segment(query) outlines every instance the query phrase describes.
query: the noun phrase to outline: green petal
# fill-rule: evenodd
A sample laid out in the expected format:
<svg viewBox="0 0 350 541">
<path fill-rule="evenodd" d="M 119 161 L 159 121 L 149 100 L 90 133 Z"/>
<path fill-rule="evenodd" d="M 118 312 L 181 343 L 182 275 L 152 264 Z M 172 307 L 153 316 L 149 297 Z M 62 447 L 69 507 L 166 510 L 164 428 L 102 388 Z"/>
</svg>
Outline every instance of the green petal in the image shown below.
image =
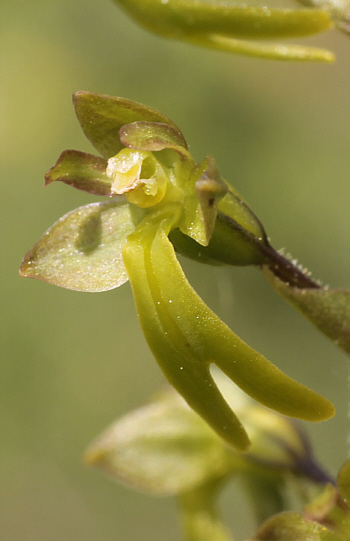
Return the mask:
<svg viewBox="0 0 350 541">
<path fill-rule="evenodd" d="M 186 0 L 139 0 L 116 0 L 116 2 L 125 8 L 129 14 L 136 18 L 140 24 L 144 25 L 152 31 L 169 37 L 180 38 L 193 35 L 218 34 L 225 36 L 259 39 L 293 37 L 305 36 L 329 29 L 332 25 L 329 15 L 326 11 L 318 9 L 301 9 L 297 10 L 285 9 L 271 9 L 265 6 L 251 7 L 225 2 L 213 2 Z"/>
<path fill-rule="evenodd" d="M 134 229 L 128 204 L 122 198 L 117 201 L 90 204 L 79 208 L 67 214 L 54 224 L 24 257 L 19 271 L 22 276 L 38 279 L 69 289 L 81 291 L 96 292 L 109 290 L 118 287 L 128 280 L 122 257 L 122 247 L 126 238 Z"/>
<path fill-rule="evenodd" d="M 172 281 L 179 272 L 182 280 L 188 285 L 181 269 L 173 265 L 172 259 L 168 260 L 168 245 L 172 247 L 165 234 L 159 237 L 158 229 L 162 230 L 162 226 L 154 227 L 153 231 L 149 226 L 146 230 L 136 232 L 128 237 L 123 250 L 124 261 L 133 290 L 136 306 L 143 331 L 150 347 L 163 372 L 169 381 L 185 399 L 192 408 L 224 439 L 241 450 L 246 450 L 249 445 L 249 439 L 243 427 L 222 396 L 210 373 L 209 364 L 201 362 L 194 344 L 188 342 L 186 337 L 178 325 L 178 318 L 183 317 L 181 308 L 175 318 L 168 312 L 169 300 L 163 300 L 163 293 L 164 283 L 159 283 L 158 279 L 159 271 L 159 262 L 166 270 L 168 282 Z M 159 257 L 155 266 L 152 258 L 156 252 Z"/>
<path fill-rule="evenodd" d="M 119 131 L 122 126 L 137 121 L 144 121 L 165 123 L 173 127 L 181 139 L 182 134 L 175 124 L 164 115 L 155 110 L 143 105 L 124 98 L 114 97 L 82 91 L 74 94 L 73 99 L 77 116 L 83 130 L 85 134 L 94 146 L 104 157 L 109 158 L 117 154 L 117 152 L 123 148 L 119 135 Z"/>
<path fill-rule="evenodd" d="M 183 158 L 193 160 L 187 150 L 187 144 L 181 133 L 180 133 L 173 127 L 168 124 L 162 123 L 139 121 L 123 126 L 120 130 L 120 139 L 124 146 L 137 150 L 152 151 L 159 151 L 168 148 L 172 149 L 179 153 Z"/>
<path fill-rule="evenodd" d="M 79 189 L 95 195 L 108 196 L 111 194 L 111 180 L 106 174 L 107 161 L 105 159 L 89 154 L 74 150 L 66 150 L 60 156 L 57 162 L 48 172 L 45 176 L 46 186 L 55 181 L 60 181 Z"/>
<path fill-rule="evenodd" d="M 193 44 L 232 53 L 254 57 L 285 61 L 311 61 L 331 63 L 335 60 L 334 54 L 327 50 L 323 49 L 299 45 L 281 44 L 268 44 L 240 39 L 236 39 L 216 34 L 197 36 L 186 39 Z"/>
<path fill-rule="evenodd" d="M 222 188 L 223 197 L 218 201 L 217 208 L 207 209 L 215 212 L 216 218 L 213 229 L 193 228 L 194 216 L 197 220 L 197 226 L 200 226 L 199 216 L 204 220 L 205 207 L 200 215 L 198 199 L 189 190 L 186 201 L 187 210 L 181 228 L 183 235 L 179 229 L 171 232 L 170 237 L 177 251 L 186 256 L 204 263 L 216 265 L 261 265 L 269 261 L 267 250 L 268 246 L 267 236 L 261 223 L 252 211 L 230 185 L 226 183 L 226 195 Z M 209 244 L 204 243 L 209 239 Z M 192 222 L 188 217 L 192 218 Z"/>
<path fill-rule="evenodd" d="M 329 401 L 288 377 L 271 363 L 241 340 L 210 310 L 189 285 L 175 256 L 174 251 L 163 230 L 159 229 L 152 251 L 152 264 L 157 273 L 157 279 L 164 304 L 170 317 L 176 320 L 177 326 L 202 362 L 214 363 L 250 396 L 266 406 L 286 415 L 312 421 L 319 421 L 331 417 L 334 413 L 334 407 Z"/>
<path fill-rule="evenodd" d="M 332 22 L 329 14 L 326 9 L 271 9 L 265 6 L 248 7 L 244 5 L 236 5 L 227 3 L 184 0 L 114 0 L 142 25 L 154 32 L 170 38 L 181 39 L 197 45 L 255 57 L 281 60 L 334 62 L 334 55 L 330 52 L 325 50 L 295 45 L 261 44 L 246 40 L 257 40 L 286 38 L 306 36 L 332 28 Z"/>
<path fill-rule="evenodd" d="M 175 248 L 178 253 L 202 263 L 214 265 L 232 265 L 236 266 L 255 265 L 260 266 L 268 262 L 268 260 L 262 249 L 260 241 L 250 233 L 243 229 L 237 224 L 233 224 L 237 227 L 232 227 L 232 222 L 227 222 L 224 215 L 219 212 L 216 219 L 215 227 L 208 246 L 203 246 L 183 233 L 177 228 L 170 233 L 169 237 Z"/>
<path fill-rule="evenodd" d="M 207 246 L 210 240 L 214 230 L 216 221 L 218 205 L 229 189 L 221 177 L 215 161 L 211 156 L 207 156 L 202 162 L 194 167 L 187 182 L 184 186 L 185 194 L 184 209 L 183 216 L 179 225 L 180 231 L 201 245 Z"/>
<path fill-rule="evenodd" d="M 329 401 L 288 377 L 241 340 L 210 310 L 189 285 L 175 256 L 173 247 L 167 237 L 170 221 L 152 229 L 148 223 L 148 229 L 130 236 L 123 250 L 124 261 L 129 275 L 141 324 L 148 343 L 167 378 L 194 409 L 227 441 L 244 451 L 248 445 L 248 439 L 243 428 L 221 395 L 210 374 L 210 364 L 214 363 L 248 394 L 263 404 L 284 414 L 312 421 L 321 421 L 334 415 L 334 407 Z"/>
<path fill-rule="evenodd" d="M 264 272 L 269 282 L 272 286 L 281 296 L 287 300 L 316 326 L 320 330 L 346 352 L 350 353 L 350 290 L 318 288 L 320 289 L 304 289 L 292 287 L 275 276 L 269 270 L 265 269 Z"/>
<path fill-rule="evenodd" d="M 323 9 L 328 12 L 329 12 L 336 25 L 337 28 L 347 34 L 350 34 L 350 4 L 349 0 L 299 0 L 299 3 L 307 7 L 315 7 L 319 9 Z"/>
</svg>

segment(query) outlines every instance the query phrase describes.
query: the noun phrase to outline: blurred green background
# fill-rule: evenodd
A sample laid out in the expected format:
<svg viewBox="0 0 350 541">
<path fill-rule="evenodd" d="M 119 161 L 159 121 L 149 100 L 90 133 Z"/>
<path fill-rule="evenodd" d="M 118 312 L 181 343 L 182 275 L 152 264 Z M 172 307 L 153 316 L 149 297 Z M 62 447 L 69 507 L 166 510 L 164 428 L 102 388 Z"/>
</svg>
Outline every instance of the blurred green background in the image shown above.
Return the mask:
<svg viewBox="0 0 350 541">
<path fill-rule="evenodd" d="M 63 290 L 37 281 L 20 279 L 17 272 L 22 256 L 53 222 L 70 210 L 95 199 L 61 184 L 43 190 L 43 175 L 65 147 L 93 151 L 76 121 L 71 101 L 73 91 L 84 90 L 127 97 L 160 109 L 181 127 L 197 160 L 209 153 L 215 156 L 223 175 L 236 187 L 262 220 L 276 248 L 284 247 L 313 272 L 314 276 L 335 287 L 349 287 L 350 55 L 349 38 L 334 32 L 308 40 L 312 44 L 331 48 L 338 55 L 335 65 L 291 64 L 237 57 L 159 38 L 138 27 L 109 0 L 94 1 L 0 0 L 1 47 L 0 100 L 1 112 L 1 288 L 2 292 L 1 355 L 1 492 L 3 517 L 1 539 L 8 541 L 93 541 L 180 540 L 175 504 L 171 499 L 154 499 L 116 484 L 82 465 L 81 456 L 88 443 L 118 416 L 139 405 L 165 382 L 145 343 L 137 322 L 129 284 L 109 293 L 85 294 Z M 184 261 L 183 265 L 192 284 L 218 314 L 244 339 L 293 377 L 334 400 L 338 415 L 329 422 L 308 427 L 320 459 L 333 474 L 347 456 L 348 361 L 342 353 L 274 293 L 256 269 L 215 269 Z M 233 485 L 224 492 L 222 507 L 238 540 L 255 531 L 248 511 L 243 512 L 240 488 Z"/>
</svg>

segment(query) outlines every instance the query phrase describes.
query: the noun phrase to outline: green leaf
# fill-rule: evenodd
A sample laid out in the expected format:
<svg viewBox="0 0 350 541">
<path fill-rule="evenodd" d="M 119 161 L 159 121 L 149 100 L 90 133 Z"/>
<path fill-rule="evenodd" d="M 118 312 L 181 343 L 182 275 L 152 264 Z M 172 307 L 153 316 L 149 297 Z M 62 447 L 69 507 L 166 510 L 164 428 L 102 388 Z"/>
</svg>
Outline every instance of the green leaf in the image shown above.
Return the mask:
<svg viewBox="0 0 350 541">
<path fill-rule="evenodd" d="M 178 395 L 173 392 L 165 394 L 158 400 L 142 407 L 124 416 L 110 427 L 90 445 L 85 454 L 85 459 L 88 463 L 101 469 L 118 481 L 151 494 L 172 495 L 190 490 L 213 479 L 222 477 L 229 469 L 230 465 L 227 448 L 202 419 L 186 406 Z"/>
<path fill-rule="evenodd" d="M 19 271 L 22 276 L 39 279 L 69 289 L 92 292 L 105 291 L 118 287 L 128 280 L 122 257 L 122 247 L 128 234 L 132 232 L 134 228 L 129 206 L 123 198 L 110 202 L 94 203 L 79 208 L 67 214 L 54 224 L 24 257 Z"/>
<path fill-rule="evenodd" d="M 210 310 L 189 285 L 177 260 L 167 234 L 177 217 L 171 216 L 159 225 L 155 223 L 140 224 L 139 229 L 129 236 L 123 250 L 123 256 L 133 290 L 137 309 L 144 334 L 155 357 L 169 381 L 195 410 L 227 441 L 242 450 L 247 449 L 249 441 L 242 426 L 223 398 L 210 373 L 210 364 L 215 363 L 221 370 L 250 396 L 265 405 L 287 415 L 313 421 L 321 421 L 334 415 L 334 407 L 329 401 L 285 375 L 272 364 L 242 341 Z"/>
<path fill-rule="evenodd" d="M 111 180 L 106 173 L 107 162 L 105 159 L 86 153 L 74 150 L 66 150 L 60 156 L 57 162 L 48 172 L 45 176 L 46 186 L 55 181 L 61 181 L 76 188 L 95 195 L 107 196 L 111 195 Z"/>
<path fill-rule="evenodd" d="M 316 326 L 320 330 L 336 344 L 350 354 L 350 290 L 320 288 L 318 289 L 303 289 L 290 286 L 278 278 L 270 271 L 266 269 L 264 271 L 269 282 L 276 291 L 296 308 Z"/>
<path fill-rule="evenodd" d="M 83 130 L 85 134 L 94 146 L 104 157 L 109 158 L 117 154 L 117 152 L 124 147 L 120 140 L 119 131 L 122 126 L 138 121 L 144 121 L 164 123 L 172 126 L 177 133 L 179 138 L 183 138 L 181 132 L 172 121 L 164 115 L 153 109 L 133 101 L 123 98 L 114 97 L 82 91 L 74 94 L 73 99 L 77 116 Z"/>
</svg>

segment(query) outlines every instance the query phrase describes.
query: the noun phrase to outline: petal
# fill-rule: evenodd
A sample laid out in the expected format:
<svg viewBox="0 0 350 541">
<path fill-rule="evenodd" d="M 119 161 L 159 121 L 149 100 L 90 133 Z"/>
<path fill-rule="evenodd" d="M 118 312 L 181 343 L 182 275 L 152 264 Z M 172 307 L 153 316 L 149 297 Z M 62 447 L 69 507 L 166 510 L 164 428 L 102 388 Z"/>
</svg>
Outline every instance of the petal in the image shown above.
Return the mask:
<svg viewBox="0 0 350 541">
<path fill-rule="evenodd" d="M 246 56 L 286 61 L 313 61 L 330 63 L 334 62 L 335 58 L 334 54 L 327 50 L 318 48 L 299 45 L 264 43 L 237 39 L 213 33 L 213 34 L 193 36 L 185 40 L 196 45 L 202 46 Z"/>
<path fill-rule="evenodd" d="M 205 229 L 199 227 L 201 223 L 198 218 L 202 217 L 202 224 L 205 216 L 200 214 L 198 199 L 189 193 L 186 200 L 187 212 L 181 225 L 181 231 L 177 229 L 171 232 L 170 238 L 178 252 L 186 256 L 204 263 L 216 265 L 262 265 L 268 263 L 271 249 L 268 244 L 267 237 L 262 224 L 251 210 L 229 184 L 226 184 L 226 193 L 217 203 L 217 212 L 214 207 L 216 219 L 210 236 L 205 234 Z M 205 246 L 205 240 L 210 239 L 209 244 Z M 193 227 L 196 219 L 197 227 Z"/>
<path fill-rule="evenodd" d="M 321 421 L 334 415 L 334 407 L 328 400 L 288 377 L 275 366 L 237 337 L 204 303 L 188 283 L 175 256 L 173 247 L 167 238 L 163 228 L 159 228 L 151 250 L 151 263 L 162 301 L 160 306 L 166 308 L 166 316 L 176 324 L 177 331 L 183 335 L 187 348 L 191 348 L 197 360 L 207 364 L 214 363 L 243 390 L 257 401 L 283 414 L 311 421 Z"/>
<path fill-rule="evenodd" d="M 179 227 L 183 233 L 203 246 L 207 246 L 210 240 L 214 230 L 216 221 L 218 205 L 227 193 L 228 189 L 227 185 L 221 177 L 215 161 L 211 156 L 207 156 L 201 163 L 196 165 L 193 169 L 186 184 L 184 185 L 185 197 L 183 217 L 180 222 Z"/>
<path fill-rule="evenodd" d="M 78 119 L 85 134 L 94 146 L 104 157 L 109 158 L 115 155 L 123 146 L 120 140 L 119 131 L 122 126 L 137 121 L 145 121 L 165 123 L 173 127 L 180 137 L 182 137 L 181 131 L 177 128 L 175 124 L 164 115 L 153 109 L 133 101 L 123 98 L 114 97 L 82 91 L 74 94 L 73 99 L 76 112 Z"/>
<path fill-rule="evenodd" d="M 120 130 L 120 139 L 124 146 L 137 150 L 152 151 L 159 151 L 168 148 L 175 150 L 184 159 L 189 159 L 192 161 L 190 154 L 186 151 L 187 145 L 185 140 L 181 133 L 172 126 L 164 123 L 155 122 L 138 121 L 123 126 Z"/>
<path fill-rule="evenodd" d="M 67 214 L 54 224 L 24 257 L 20 269 L 20 275 L 38 279 L 69 289 L 92 292 L 105 291 L 118 287 L 128 280 L 122 257 L 122 247 L 128 234 L 133 231 L 134 227 L 130 213 L 129 206 L 123 198 L 116 201 L 90 204 L 79 208 Z"/>
<path fill-rule="evenodd" d="M 248 394 L 263 404 L 284 414 L 312 421 L 319 421 L 331 417 L 334 413 L 334 406 L 326 399 L 288 377 L 241 340 L 210 310 L 189 285 L 177 260 L 167 234 L 171 225 L 169 219 L 160 225 L 134 233 L 124 245 L 123 258 L 129 275 L 142 328 L 152 351 L 167 378 L 195 411 L 200 414 L 217 433 L 227 441 L 241 450 L 247 449 L 249 440 L 242 426 L 222 396 L 210 374 L 210 364 L 214 363 Z"/>
<path fill-rule="evenodd" d="M 147 29 L 166 37 L 185 40 L 191 43 L 244 55 L 283 60 L 316 61 L 330 62 L 334 61 L 334 55 L 328 51 L 301 46 L 287 45 L 260 44 L 245 40 L 258 40 L 287 38 L 305 36 L 326 30 L 332 27 L 331 17 L 326 9 L 272 9 L 265 6 L 250 7 L 243 5 L 236 5 L 224 3 L 182 0 L 164 2 L 160 0 L 149 0 L 146 6 L 144 0 L 115 0 L 132 16 Z"/>
<path fill-rule="evenodd" d="M 107 176 L 106 171 L 107 162 L 105 159 L 86 153 L 74 150 L 66 150 L 60 156 L 57 162 L 45 175 L 46 185 L 48 185 L 55 181 L 60 181 L 79 189 L 95 195 L 108 196 L 111 194 L 111 179 Z"/>
<path fill-rule="evenodd" d="M 157 232 L 159 226 L 142 231 L 139 230 L 129 237 L 124 246 L 123 253 L 124 262 L 129 276 L 142 329 L 150 347 L 161 368 L 168 380 L 198 414 L 224 439 L 241 450 L 246 450 L 249 445 L 249 439 L 243 427 L 222 396 L 210 373 L 209 364 L 201 361 L 194 345 L 188 342 L 186 337 L 177 324 L 177 314 L 174 318 L 168 312 L 169 300 L 163 300 L 163 293 L 164 284 L 158 282 L 159 262 L 154 266 L 152 254 L 158 252 L 161 262 L 168 274 L 167 281 L 171 281 L 180 270 L 167 259 L 168 253 L 164 253 L 164 247 L 171 245 L 166 236 L 159 238 Z M 181 269 L 180 269 L 181 278 L 186 281 Z M 182 317 L 180 308 L 178 315 Z"/>
<path fill-rule="evenodd" d="M 271 9 L 264 6 L 250 7 L 228 3 L 182 0 L 164 2 L 160 0 L 148 0 L 145 7 L 145 0 L 116 0 L 117 4 L 122 4 L 125 10 L 149 29 L 169 37 L 188 37 L 192 35 L 217 34 L 228 36 L 246 38 L 277 38 L 305 36 L 329 29 L 332 25 L 330 17 L 326 11 L 318 9 Z"/>
</svg>

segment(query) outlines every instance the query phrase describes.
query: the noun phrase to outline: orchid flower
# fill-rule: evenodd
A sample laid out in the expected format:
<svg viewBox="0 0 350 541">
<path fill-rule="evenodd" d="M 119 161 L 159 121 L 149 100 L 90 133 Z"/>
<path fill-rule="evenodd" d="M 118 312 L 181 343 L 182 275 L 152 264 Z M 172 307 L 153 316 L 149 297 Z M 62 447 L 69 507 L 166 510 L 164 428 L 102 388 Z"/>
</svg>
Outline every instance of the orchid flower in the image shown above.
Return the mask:
<svg viewBox="0 0 350 541">
<path fill-rule="evenodd" d="M 321 421 L 334 415 L 334 407 L 329 401 L 286 375 L 234 334 L 206 305 L 188 283 L 176 255 L 176 250 L 201 261 L 217 264 L 254 265 L 272 269 L 279 280 L 288 272 L 288 280 L 297 287 L 318 288 L 305 273 L 282 264 L 284 259 L 271 248 L 261 223 L 233 189 L 221 176 L 214 159 L 208 155 L 200 164 L 195 164 L 182 133 L 174 123 L 159 112 L 129 100 L 79 91 L 74 97 L 76 113 L 84 132 L 103 157 L 98 157 L 73 150 L 63 151 L 55 166 L 46 174 L 46 184 L 59 181 L 93 194 L 109 196 L 107 201 L 87 205 L 67 214 L 51 227 L 26 255 L 20 269 L 21 275 L 39 279 L 73 290 L 92 292 L 110 290 L 130 281 L 141 326 L 150 348 L 168 380 L 187 402 L 224 440 L 241 450 L 247 450 L 250 441 L 243 426 L 222 395 L 211 374 L 210 367 L 213 363 L 251 397 L 267 407 L 286 415 L 311 421 Z"/>
<path fill-rule="evenodd" d="M 310 35 L 330 29 L 333 25 L 330 14 L 325 2 L 318 3 L 310 0 L 317 9 L 284 9 L 272 8 L 268 5 L 250 6 L 243 2 L 216 0 L 115 0 L 131 17 L 148 30 L 167 38 L 178 39 L 197 45 L 248 56 L 281 60 L 333 62 L 334 56 L 330 51 L 296 44 L 283 44 L 266 42 L 266 40 L 297 38 Z"/>
</svg>

